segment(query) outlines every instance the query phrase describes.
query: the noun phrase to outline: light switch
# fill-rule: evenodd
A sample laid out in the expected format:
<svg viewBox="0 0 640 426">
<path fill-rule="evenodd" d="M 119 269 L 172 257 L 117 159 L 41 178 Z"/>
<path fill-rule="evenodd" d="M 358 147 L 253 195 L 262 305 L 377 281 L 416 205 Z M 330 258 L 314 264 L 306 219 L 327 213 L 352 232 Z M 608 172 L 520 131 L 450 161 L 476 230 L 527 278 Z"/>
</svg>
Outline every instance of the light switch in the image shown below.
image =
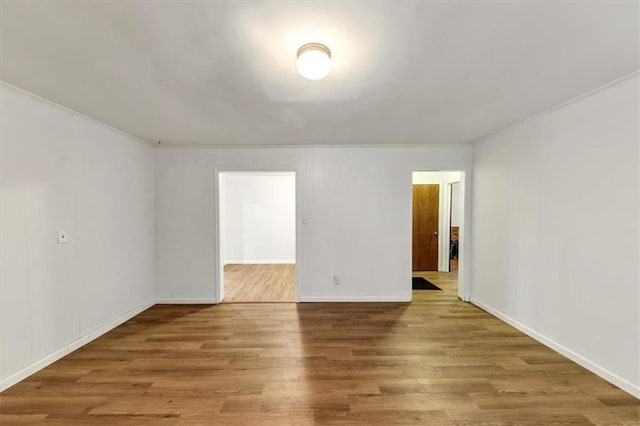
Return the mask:
<svg viewBox="0 0 640 426">
<path fill-rule="evenodd" d="M 302 221 L 304 225 L 308 225 L 309 223 L 308 217 L 304 216 L 303 215 Z"/>
<path fill-rule="evenodd" d="M 66 230 L 59 230 L 58 233 L 58 238 L 57 240 L 58 244 L 62 244 L 67 243 L 68 239 L 68 234 Z"/>
</svg>

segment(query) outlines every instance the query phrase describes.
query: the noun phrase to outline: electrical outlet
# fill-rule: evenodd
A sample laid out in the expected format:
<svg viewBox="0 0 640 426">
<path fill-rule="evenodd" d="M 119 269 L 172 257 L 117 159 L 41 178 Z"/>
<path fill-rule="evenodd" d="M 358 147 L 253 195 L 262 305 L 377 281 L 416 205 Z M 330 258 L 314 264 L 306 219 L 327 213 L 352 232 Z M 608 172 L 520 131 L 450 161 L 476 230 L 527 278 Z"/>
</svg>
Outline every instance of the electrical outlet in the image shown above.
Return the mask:
<svg viewBox="0 0 640 426">
<path fill-rule="evenodd" d="M 58 244 L 62 244 L 67 243 L 68 239 L 68 234 L 66 230 L 59 230 L 58 233 L 58 238 L 57 240 Z"/>
<path fill-rule="evenodd" d="M 334 285 L 340 285 L 340 278 L 336 275 L 333 276 L 333 281 Z"/>
</svg>

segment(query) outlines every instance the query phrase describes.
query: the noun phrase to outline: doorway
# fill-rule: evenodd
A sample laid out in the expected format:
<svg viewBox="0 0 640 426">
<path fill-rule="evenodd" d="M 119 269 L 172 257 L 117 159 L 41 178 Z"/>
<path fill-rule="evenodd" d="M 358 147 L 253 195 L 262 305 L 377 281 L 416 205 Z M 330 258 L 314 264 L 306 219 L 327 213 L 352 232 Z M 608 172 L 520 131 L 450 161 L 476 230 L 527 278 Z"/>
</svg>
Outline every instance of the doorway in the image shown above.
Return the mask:
<svg viewBox="0 0 640 426">
<path fill-rule="evenodd" d="M 450 211 L 450 244 L 449 267 L 449 272 L 458 272 L 459 268 L 458 262 L 459 258 L 459 247 L 461 218 L 460 213 L 461 211 L 460 182 L 458 181 L 448 184 L 448 190 L 450 193 L 451 206 Z"/>
<path fill-rule="evenodd" d="M 459 259 L 461 255 L 462 222 L 461 217 L 464 201 L 461 189 L 461 184 L 464 173 L 460 171 L 414 171 L 412 175 L 412 275 L 414 283 L 413 297 L 427 293 L 416 290 L 417 279 L 423 278 L 443 291 L 438 294 L 446 294 L 458 296 L 464 299 L 459 283 Z"/>
<path fill-rule="evenodd" d="M 257 302 L 295 302 L 297 293 L 296 264 L 296 173 L 292 171 L 218 171 L 217 176 L 217 229 L 217 267 L 218 271 L 217 298 L 218 302 L 236 303 Z"/>
</svg>

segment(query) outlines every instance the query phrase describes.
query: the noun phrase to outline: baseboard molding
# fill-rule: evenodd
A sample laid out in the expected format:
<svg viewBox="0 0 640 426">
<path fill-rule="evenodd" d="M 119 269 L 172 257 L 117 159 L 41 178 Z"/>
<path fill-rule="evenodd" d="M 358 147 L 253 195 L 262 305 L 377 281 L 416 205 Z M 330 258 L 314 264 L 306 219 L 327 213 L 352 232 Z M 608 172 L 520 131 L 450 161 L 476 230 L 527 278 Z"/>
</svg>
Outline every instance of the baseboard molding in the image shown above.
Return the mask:
<svg viewBox="0 0 640 426">
<path fill-rule="evenodd" d="M 156 304 L 217 304 L 214 298 L 156 298 Z"/>
<path fill-rule="evenodd" d="M 223 262 L 224 265 L 231 264 L 296 264 L 295 258 L 290 260 L 228 260 Z"/>
<path fill-rule="evenodd" d="M 394 295 L 392 296 L 299 296 L 299 302 L 411 302 L 411 296 L 406 297 Z"/>
<path fill-rule="evenodd" d="M 514 319 L 491 307 L 487 304 L 472 297 L 469 301 L 473 304 L 529 336 L 573 361 L 623 390 L 640 399 L 640 385 L 635 384 L 577 353 L 557 342 L 539 333 Z"/>
<path fill-rule="evenodd" d="M 113 329 L 137 315 L 155 304 L 155 297 L 122 315 L 108 322 L 102 326 L 90 332 L 69 344 L 61 348 L 0 381 L 0 392 L 5 390 L 74 351 Z"/>
</svg>

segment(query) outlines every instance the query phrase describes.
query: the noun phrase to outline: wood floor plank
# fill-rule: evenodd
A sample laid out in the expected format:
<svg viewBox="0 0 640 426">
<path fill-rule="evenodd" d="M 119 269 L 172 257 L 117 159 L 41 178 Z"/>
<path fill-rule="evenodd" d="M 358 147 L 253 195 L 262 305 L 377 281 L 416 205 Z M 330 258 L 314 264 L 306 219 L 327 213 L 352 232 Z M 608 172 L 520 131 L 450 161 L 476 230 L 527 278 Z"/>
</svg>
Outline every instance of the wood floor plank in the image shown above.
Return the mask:
<svg viewBox="0 0 640 426">
<path fill-rule="evenodd" d="M 4 396 L 4 392 L 0 400 L 0 413 L 5 414 L 77 414 L 84 413 L 93 408 L 107 403 L 107 396 L 82 396 L 84 397 L 63 395 L 57 396 L 40 396 L 36 391 L 33 395 L 22 395 Z M 0 423 L 4 420 L 0 416 Z"/>
<path fill-rule="evenodd" d="M 190 305 L 156 305 L 87 345 L 0 394 L 0 424 L 101 424 L 342 425 L 433 424 L 442 425 L 640 425 L 640 401 L 474 306 L 457 300 L 455 274 L 421 273 L 444 290 L 440 291 L 414 291 L 414 303 L 334 303 L 294 304 L 227 303 L 214 306 Z"/>
<path fill-rule="evenodd" d="M 0 424 L 7 425 L 12 425 L 35 424 L 40 423 L 44 421 L 48 414 L 14 414 L 2 413 L 0 419 L 1 419 Z"/>
</svg>

